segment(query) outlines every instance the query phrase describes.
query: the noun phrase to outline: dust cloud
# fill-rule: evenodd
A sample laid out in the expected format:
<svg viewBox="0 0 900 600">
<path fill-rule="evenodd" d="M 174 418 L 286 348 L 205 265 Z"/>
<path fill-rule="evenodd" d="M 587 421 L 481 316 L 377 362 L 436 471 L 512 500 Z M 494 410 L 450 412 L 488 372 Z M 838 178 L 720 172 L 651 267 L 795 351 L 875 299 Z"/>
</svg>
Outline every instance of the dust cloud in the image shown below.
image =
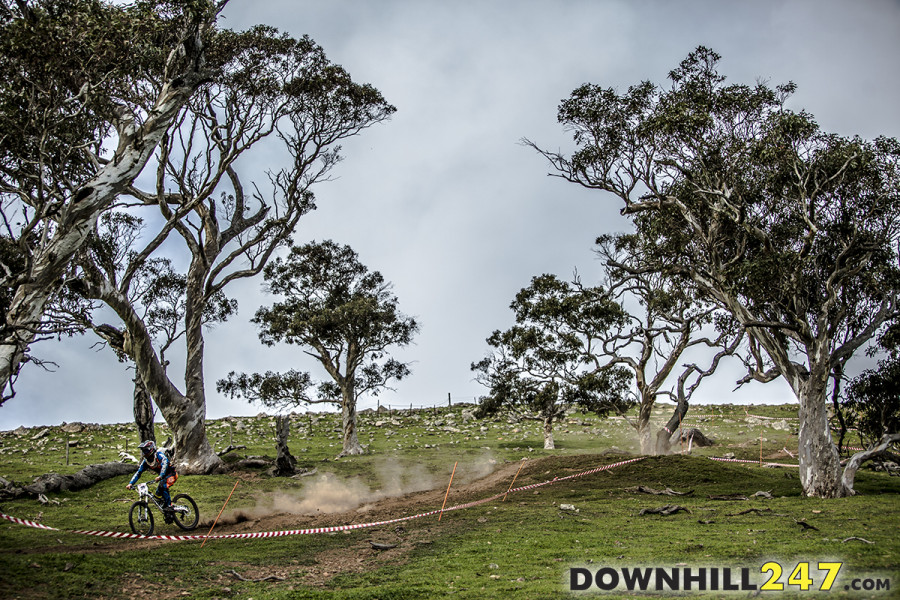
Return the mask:
<svg viewBox="0 0 900 600">
<path fill-rule="evenodd" d="M 254 508 L 240 510 L 240 514 L 256 518 L 279 514 L 314 515 L 346 512 L 354 510 L 365 511 L 370 504 L 389 498 L 398 498 L 410 494 L 444 487 L 449 479 L 450 471 L 445 475 L 434 475 L 421 465 L 402 464 L 395 460 L 385 460 L 375 466 L 378 484 L 375 488 L 370 487 L 359 477 L 341 478 L 331 473 L 322 474 L 307 482 L 302 489 L 295 491 L 282 491 L 260 495 Z M 453 483 L 465 484 L 489 475 L 496 467 L 497 461 L 486 455 L 472 462 L 459 462 Z"/>
</svg>

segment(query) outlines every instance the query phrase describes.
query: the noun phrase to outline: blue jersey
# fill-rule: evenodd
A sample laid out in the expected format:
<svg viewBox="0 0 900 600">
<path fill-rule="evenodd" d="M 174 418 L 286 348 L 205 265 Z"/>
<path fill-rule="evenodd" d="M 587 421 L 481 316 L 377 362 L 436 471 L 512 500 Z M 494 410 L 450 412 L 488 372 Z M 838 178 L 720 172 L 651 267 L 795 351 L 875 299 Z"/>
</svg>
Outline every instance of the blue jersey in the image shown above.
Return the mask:
<svg viewBox="0 0 900 600">
<path fill-rule="evenodd" d="M 142 460 L 137 471 L 129 483 L 133 485 L 139 478 L 142 473 L 147 469 L 157 472 L 163 481 L 168 477 L 175 474 L 175 467 L 170 462 L 164 450 L 156 450 L 156 459 L 152 465 L 148 463 L 146 459 Z"/>
</svg>

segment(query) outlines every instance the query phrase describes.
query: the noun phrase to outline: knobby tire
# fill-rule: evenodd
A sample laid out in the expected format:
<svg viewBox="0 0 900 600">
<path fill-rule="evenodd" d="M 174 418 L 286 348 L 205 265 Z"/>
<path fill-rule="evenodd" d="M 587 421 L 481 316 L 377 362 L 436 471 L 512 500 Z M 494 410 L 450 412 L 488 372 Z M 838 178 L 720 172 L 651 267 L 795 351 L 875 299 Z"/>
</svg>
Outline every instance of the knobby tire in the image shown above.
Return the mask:
<svg viewBox="0 0 900 600">
<path fill-rule="evenodd" d="M 141 501 L 135 501 L 132 505 L 129 511 L 129 523 L 132 531 L 136 534 L 148 536 L 152 536 L 154 529 L 154 518 L 147 502 Z M 142 514 L 146 517 L 144 522 L 139 521 Z"/>
<path fill-rule="evenodd" d="M 176 525 L 183 530 L 189 531 L 195 529 L 199 522 L 199 511 L 196 503 L 188 494 L 178 494 L 172 500 L 173 505 L 180 504 L 185 506 L 190 510 L 187 515 L 177 512 L 174 513 L 174 520 Z"/>
</svg>

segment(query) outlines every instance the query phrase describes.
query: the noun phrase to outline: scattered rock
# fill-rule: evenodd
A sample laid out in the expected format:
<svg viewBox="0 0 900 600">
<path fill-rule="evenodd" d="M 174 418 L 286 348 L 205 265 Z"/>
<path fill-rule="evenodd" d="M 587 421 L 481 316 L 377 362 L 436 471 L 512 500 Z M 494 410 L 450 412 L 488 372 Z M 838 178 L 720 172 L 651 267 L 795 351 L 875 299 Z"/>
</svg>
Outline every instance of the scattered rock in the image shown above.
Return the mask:
<svg viewBox="0 0 900 600">
<path fill-rule="evenodd" d="M 49 428 L 45 428 L 31 438 L 32 441 L 39 440 L 48 436 L 49 436 L 50 432 Z"/>
<path fill-rule="evenodd" d="M 375 542 L 369 541 L 373 549 L 381 551 L 389 550 L 397 547 L 397 544 L 391 544 L 385 543 Z"/>
</svg>

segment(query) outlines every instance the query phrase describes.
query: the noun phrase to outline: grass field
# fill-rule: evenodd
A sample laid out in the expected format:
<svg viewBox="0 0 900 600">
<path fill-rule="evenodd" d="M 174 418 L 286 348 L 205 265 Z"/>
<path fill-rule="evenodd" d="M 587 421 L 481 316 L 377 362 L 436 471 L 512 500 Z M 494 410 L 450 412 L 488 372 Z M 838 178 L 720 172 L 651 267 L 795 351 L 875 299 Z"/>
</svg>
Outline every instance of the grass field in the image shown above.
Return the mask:
<svg viewBox="0 0 900 600">
<path fill-rule="evenodd" d="M 837 500 L 803 499 L 796 468 L 759 466 L 758 462 L 790 464 L 797 445 L 795 406 L 719 407 L 697 407 L 686 421 L 717 441 L 711 448 L 675 448 L 680 454 L 646 459 L 592 474 L 521 491 L 472 507 L 365 529 L 261 539 L 211 539 L 201 548 L 201 541 L 120 540 L 74 534 L 71 529 L 128 532 L 127 511 L 135 495 L 125 490 L 126 475 L 81 491 L 52 494 L 45 505 L 31 498 L 0 502 L 0 512 L 54 526 L 62 531 L 39 530 L 0 520 L 0 598 L 437 598 L 486 598 L 635 597 L 624 590 L 569 592 L 570 569 L 688 568 L 738 572 L 748 568 L 754 583 L 764 583 L 778 564 L 785 570 L 775 582 L 785 589 L 760 594 L 772 597 L 897 597 L 900 584 L 900 478 L 863 468 L 856 481 L 860 496 Z M 542 483 L 636 457 L 635 433 L 625 421 L 574 413 L 556 429 L 557 450 L 546 451 L 537 424 L 508 417 L 472 420 L 462 405 L 448 408 L 361 414 L 359 439 L 369 447 L 367 455 L 334 460 L 341 447 L 337 414 L 299 415 L 294 418 L 289 447 L 309 476 L 275 479 L 262 470 L 237 470 L 225 475 L 182 477 L 172 492 L 189 492 L 200 504 L 201 526 L 195 533 L 206 533 L 231 490 L 236 490 L 214 533 L 236 533 L 364 524 L 440 510 L 455 463 L 447 507 L 479 500 L 516 488 Z M 73 425 L 0 432 L 0 476 L 21 485 L 46 472 L 73 473 L 85 465 L 119 459 L 119 451 L 133 452 L 137 443 L 133 425 L 77 426 Z M 274 456 L 274 419 L 264 415 L 210 421 L 210 438 L 217 451 L 231 444 L 248 446 L 228 458 Z M 818 592 L 828 572 L 818 570 L 819 563 L 843 563 L 830 592 Z M 754 592 L 691 592 L 690 597 L 746 597 Z M 675 497 L 641 492 L 638 486 L 684 493 Z M 640 513 L 674 504 L 681 508 L 670 515 Z M 157 534 L 182 533 L 158 519 Z M 753 462 L 719 462 L 708 458 L 725 456 Z M 647 591 L 647 597 L 666 597 L 676 592 Z M 660 424 L 669 415 L 661 408 L 654 417 Z M 737 494 L 747 499 L 717 499 Z M 768 491 L 771 500 L 753 495 Z M 158 440 L 169 434 L 160 426 Z"/>
</svg>

